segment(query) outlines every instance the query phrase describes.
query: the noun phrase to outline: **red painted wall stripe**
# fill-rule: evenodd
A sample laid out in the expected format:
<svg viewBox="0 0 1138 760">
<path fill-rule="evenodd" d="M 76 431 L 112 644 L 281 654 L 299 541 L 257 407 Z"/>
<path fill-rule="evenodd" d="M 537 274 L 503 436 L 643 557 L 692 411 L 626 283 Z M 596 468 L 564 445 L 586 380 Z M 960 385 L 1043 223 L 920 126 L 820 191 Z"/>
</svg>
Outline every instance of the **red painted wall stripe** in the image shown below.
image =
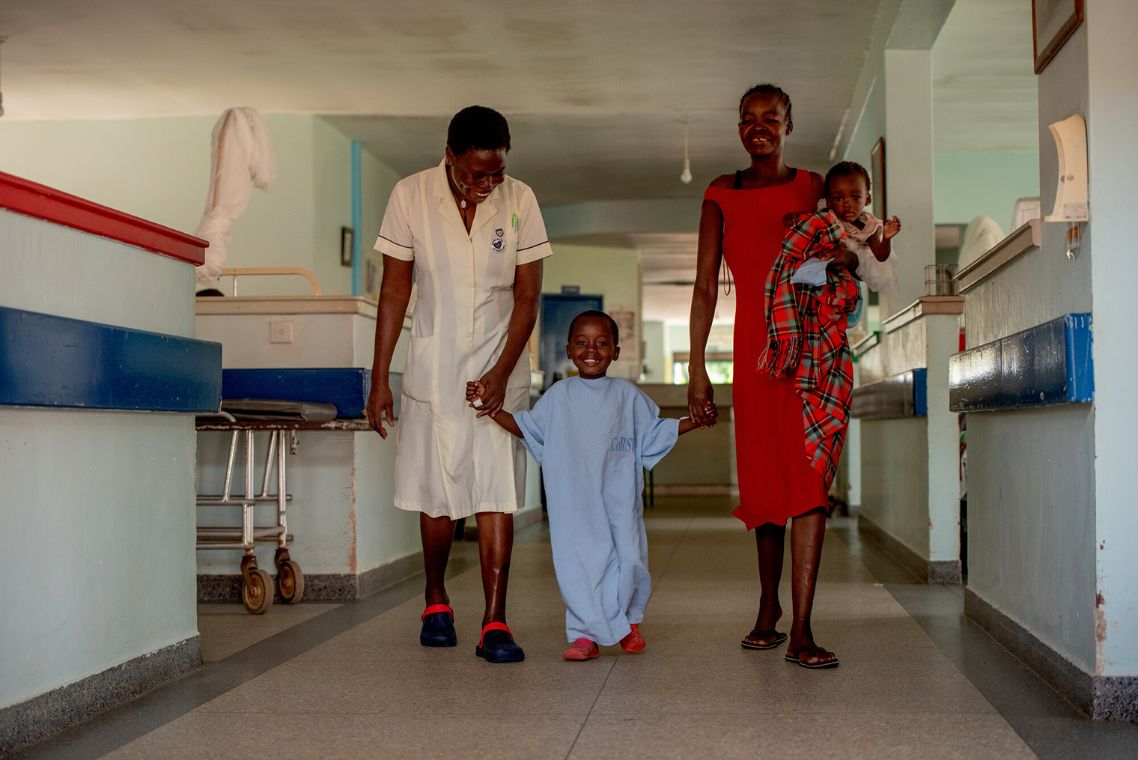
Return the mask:
<svg viewBox="0 0 1138 760">
<path fill-rule="evenodd" d="M 207 242 L 187 234 L 0 171 L 0 207 L 15 212 L 111 239 L 197 265 L 203 264 Z"/>
</svg>

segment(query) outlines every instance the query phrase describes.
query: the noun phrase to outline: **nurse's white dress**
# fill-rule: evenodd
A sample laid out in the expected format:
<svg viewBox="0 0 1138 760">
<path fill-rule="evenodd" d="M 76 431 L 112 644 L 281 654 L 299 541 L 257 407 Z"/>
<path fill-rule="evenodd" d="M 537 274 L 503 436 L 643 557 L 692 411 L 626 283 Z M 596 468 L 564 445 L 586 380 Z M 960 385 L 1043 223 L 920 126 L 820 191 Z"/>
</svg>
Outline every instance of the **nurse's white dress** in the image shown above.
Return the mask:
<svg viewBox="0 0 1138 760">
<path fill-rule="evenodd" d="M 395 505 L 403 509 L 456 519 L 480 512 L 515 512 L 524 499 L 525 453 L 516 439 L 488 418 L 478 419 L 465 400 L 466 382 L 480 378 L 495 364 L 505 344 L 514 302 L 513 286 L 516 267 L 553 254 L 535 197 L 529 186 L 508 176 L 477 208 L 468 234 L 448 186 L 445 163 L 402 179 L 393 189 L 375 247 L 382 255 L 413 262 L 417 293 L 402 389 L 400 418 L 396 426 Z M 527 409 L 530 378 L 529 354 L 524 351 L 508 379 L 504 408 L 510 412 Z"/>
</svg>

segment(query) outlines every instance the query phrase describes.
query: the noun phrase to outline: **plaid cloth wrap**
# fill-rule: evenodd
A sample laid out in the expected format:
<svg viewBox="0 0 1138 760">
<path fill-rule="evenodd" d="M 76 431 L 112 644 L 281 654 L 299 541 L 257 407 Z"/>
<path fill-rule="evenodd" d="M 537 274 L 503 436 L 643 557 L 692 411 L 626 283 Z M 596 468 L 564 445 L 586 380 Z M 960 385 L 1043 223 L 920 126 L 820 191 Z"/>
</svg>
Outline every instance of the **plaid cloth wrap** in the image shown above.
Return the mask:
<svg viewBox="0 0 1138 760">
<path fill-rule="evenodd" d="M 781 251 L 768 276 L 765 289 L 768 344 L 759 360 L 759 369 L 768 371 L 773 378 L 784 377 L 794 371 L 796 389 L 803 402 L 805 451 L 812 467 L 823 475 L 825 488 L 829 488 L 836 473 L 847 427 L 853 387 L 852 360 L 845 330 L 847 316 L 854 311 L 860 301 L 860 288 L 851 274 L 845 269 L 827 272 L 827 284 L 819 287 L 792 284 L 790 280 L 799 265 L 808 258 L 824 256 L 838 246 L 844 234 L 840 222 L 832 212 L 822 211 L 803 216 L 787 230 Z"/>
</svg>

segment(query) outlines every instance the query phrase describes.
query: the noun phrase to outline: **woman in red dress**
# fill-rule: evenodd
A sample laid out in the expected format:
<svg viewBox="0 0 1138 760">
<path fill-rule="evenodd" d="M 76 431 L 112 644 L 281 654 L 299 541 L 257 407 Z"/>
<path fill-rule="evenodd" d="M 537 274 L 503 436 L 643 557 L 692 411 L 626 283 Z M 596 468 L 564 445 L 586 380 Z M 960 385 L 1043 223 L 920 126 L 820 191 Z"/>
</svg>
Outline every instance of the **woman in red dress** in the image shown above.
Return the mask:
<svg viewBox="0 0 1138 760">
<path fill-rule="evenodd" d="M 750 158 L 750 168 L 716 178 L 704 194 L 699 231 L 697 270 L 690 321 L 689 414 L 698 424 L 706 424 L 705 403 L 712 400 L 712 388 L 705 366 L 704 352 L 717 300 L 719 263 L 725 257 L 737 287 L 734 333 L 734 412 L 740 504 L 734 513 L 756 536 L 761 593 L 756 625 L 740 644 L 747 649 L 774 649 L 788 637 L 775 629 L 782 612 L 778 597 L 784 554 L 786 523 L 791 519 L 792 613 L 787 659 L 809 668 L 835 667 L 838 657 L 814 643 L 810 619 L 829 503 L 822 473 L 811 467 L 804 449 L 803 403 L 795 391 L 794 377 L 773 379 L 757 365 L 767 342 L 764 295 L 767 277 L 780 251 L 789 214 L 815 210 L 824 190 L 820 175 L 784 165 L 782 144 L 793 128 L 790 97 L 775 85 L 759 85 L 745 92 L 740 104 L 739 137 Z M 839 256 L 833 265 L 850 267 L 852 256 Z"/>
</svg>

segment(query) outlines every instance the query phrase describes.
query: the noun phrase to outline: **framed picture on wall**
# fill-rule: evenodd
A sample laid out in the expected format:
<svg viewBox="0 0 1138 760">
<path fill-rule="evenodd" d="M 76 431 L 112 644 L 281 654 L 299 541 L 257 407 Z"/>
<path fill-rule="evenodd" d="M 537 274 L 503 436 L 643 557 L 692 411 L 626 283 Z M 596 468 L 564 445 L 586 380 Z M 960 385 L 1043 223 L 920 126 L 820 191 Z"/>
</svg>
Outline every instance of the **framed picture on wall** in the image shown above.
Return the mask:
<svg viewBox="0 0 1138 760">
<path fill-rule="evenodd" d="M 354 237 L 354 228 L 345 226 L 341 228 L 340 262 L 342 266 L 351 267 L 353 263 Z"/>
<path fill-rule="evenodd" d="M 1085 0 L 1032 0 L 1032 16 L 1034 63 L 1034 70 L 1037 75 L 1042 71 L 1084 20 L 1084 8 Z"/>
<path fill-rule="evenodd" d="M 870 172 L 871 178 L 871 190 L 873 213 L 880 219 L 885 219 L 887 214 L 885 144 L 884 137 L 880 137 L 873 146 L 870 156 L 871 160 Z"/>
</svg>

